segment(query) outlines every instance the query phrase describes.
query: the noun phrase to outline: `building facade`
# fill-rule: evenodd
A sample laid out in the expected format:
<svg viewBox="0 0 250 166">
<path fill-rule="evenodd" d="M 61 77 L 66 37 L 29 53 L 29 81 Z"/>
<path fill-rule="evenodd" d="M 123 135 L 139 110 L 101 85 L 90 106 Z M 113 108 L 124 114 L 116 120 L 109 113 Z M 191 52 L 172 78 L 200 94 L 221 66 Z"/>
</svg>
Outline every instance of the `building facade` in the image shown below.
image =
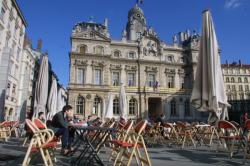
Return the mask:
<svg viewBox="0 0 250 166">
<path fill-rule="evenodd" d="M 205 119 L 208 117 L 196 111 L 190 106 L 190 98 L 196 67 L 198 53 L 199 39 L 199 35 L 194 32 L 192 33 L 188 30 L 185 32 L 181 32 L 173 36 L 173 44 L 168 44 L 162 41 L 153 28 L 147 26 L 146 19 L 142 10 L 138 5 L 136 5 L 129 11 L 127 25 L 123 31 L 121 40 L 114 40 L 110 38 L 108 23 L 106 18 L 103 24 L 91 22 L 85 22 L 77 23 L 73 28 L 71 37 L 70 64 L 70 79 L 68 88 L 69 98 L 68 103 L 74 107 L 75 113 L 84 117 L 94 114 L 104 118 L 109 95 L 110 93 L 113 98 L 113 109 L 114 117 L 118 118 L 120 113 L 119 106 L 119 91 L 121 83 L 125 83 L 127 98 L 127 110 L 128 118 L 147 117 L 152 119 L 156 118 L 162 113 L 166 115 L 166 119 L 171 120 L 192 120 Z"/>
<path fill-rule="evenodd" d="M 229 101 L 234 100 L 249 100 L 250 98 L 250 93 L 249 89 L 250 85 L 250 65 L 242 64 L 240 60 L 239 63 L 234 62 L 230 64 L 228 63 L 222 65 L 223 74 L 226 90 L 227 96 Z"/>
<path fill-rule="evenodd" d="M 0 114 L 1 120 L 5 119 L 10 120 L 14 119 L 17 115 L 18 93 L 18 84 L 20 80 L 21 57 L 23 49 L 23 45 L 25 30 L 27 24 L 17 3 L 16 0 L 0 0 L 0 11 L 1 9 L 0 18 L 0 95 L 1 93 L 0 100 Z"/>
</svg>

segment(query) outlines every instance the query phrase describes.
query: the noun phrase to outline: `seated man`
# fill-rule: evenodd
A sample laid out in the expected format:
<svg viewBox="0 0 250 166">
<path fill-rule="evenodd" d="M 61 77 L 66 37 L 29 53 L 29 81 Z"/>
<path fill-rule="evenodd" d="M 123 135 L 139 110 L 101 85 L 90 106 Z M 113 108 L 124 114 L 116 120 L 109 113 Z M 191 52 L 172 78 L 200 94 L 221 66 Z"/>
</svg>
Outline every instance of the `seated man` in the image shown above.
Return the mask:
<svg viewBox="0 0 250 166">
<path fill-rule="evenodd" d="M 62 153 L 63 155 L 67 155 L 72 149 L 71 145 L 73 141 L 74 137 L 74 130 L 70 129 L 69 126 L 68 119 L 72 118 L 73 112 L 72 107 L 69 105 L 67 105 L 63 107 L 63 110 L 55 114 L 53 118 L 51 123 L 52 127 L 52 128 L 55 132 L 55 136 L 63 136 L 61 137 L 62 145 Z"/>
</svg>

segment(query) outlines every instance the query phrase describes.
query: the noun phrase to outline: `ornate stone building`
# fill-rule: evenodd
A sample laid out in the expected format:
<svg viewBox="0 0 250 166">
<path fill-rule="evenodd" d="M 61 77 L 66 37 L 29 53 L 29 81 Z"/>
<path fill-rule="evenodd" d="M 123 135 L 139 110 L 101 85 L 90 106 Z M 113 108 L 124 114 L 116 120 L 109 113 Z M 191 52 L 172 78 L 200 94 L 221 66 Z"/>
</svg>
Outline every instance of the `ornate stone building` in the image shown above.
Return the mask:
<svg viewBox="0 0 250 166">
<path fill-rule="evenodd" d="M 91 22 L 81 22 L 76 24 L 73 29 L 71 37 L 70 64 L 70 79 L 68 88 L 69 96 L 69 104 L 73 106 L 76 113 L 85 117 L 94 114 L 104 117 L 109 95 L 111 93 L 113 97 L 113 112 L 115 117 L 119 117 L 119 91 L 121 83 L 125 83 L 126 88 L 128 112 L 129 118 L 144 117 L 155 118 L 164 112 L 166 119 L 175 120 L 180 120 L 184 119 L 189 120 L 207 118 L 207 117 L 196 111 L 190 106 L 190 100 L 191 90 L 197 63 L 199 36 L 194 32 L 191 34 L 189 30 L 174 35 L 172 44 L 168 44 L 162 41 L 153 28 L 147 26 L 146 19 L 142 10 L 137 4 L 129 11 L 127 25 L 122 34 L 121 40 L 114 40 L 110 38 L 107 18 L 102 24 Z"/>
<path fill-rule="evenodd" d="M 229 101 L 234 100 L 249 100 L 250 98 L 250 93 L 249 89 L 250 83 L 250 65 L 240 63 L 242 62 L 240 60 L 239 63 L 234 62 L 230 64 L 227 61 L 227 63 L 222 65 L 223 72 L 225 85 L 228 98 Z"/>
<path fill-rule="evenodd" d="M 13 120 L 17 115 L 17 110 L 19 91 L 18 92 L 19 86 L 21 65 L 21 60 L 23 49 L 23 44 L 25 31 L 27 24 L 25 19 L 16 1 L 17 0 L 0 0 L 0 11 L 1 9 L 0 18 L 0 121 L 4 120 Z"/>
</svg>

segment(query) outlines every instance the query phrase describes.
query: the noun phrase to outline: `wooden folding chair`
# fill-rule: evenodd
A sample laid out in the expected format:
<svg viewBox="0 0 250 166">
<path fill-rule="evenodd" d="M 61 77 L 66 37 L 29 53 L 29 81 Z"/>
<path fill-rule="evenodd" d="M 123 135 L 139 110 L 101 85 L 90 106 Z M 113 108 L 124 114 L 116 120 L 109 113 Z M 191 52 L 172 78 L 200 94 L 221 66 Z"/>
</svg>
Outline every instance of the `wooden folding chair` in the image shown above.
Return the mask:
<svg viewBox="0 0 250 166">
<path fill-rule="evenodd" d="M 47 129 L 46 123 L 45 125 L 40 119 L 37 118 L 34 118 L 33 121 L 36 126 L 39 130 Z M 26 143 L 29 138 L 29 134 L 32 134 L 32 132 L 30 128 L 29 128 L 26 130 L 27 134 L 24 141 L 22 145 L 25 146 Z"/>
<path fill-rule="evenodd" d="M 40 156 L 41 155 L 45 166 L 52 166 L 53 164 L 49 151 L 51 149 L 55 148 L 57 144 L 57 142 L 55 141 L 53 141 L 54 133 L 52 130 L 48 129 L 39 130 L 36 126 L 31 120 L 27 119 L 25 121 L 27 125 L 30 129 L 31 130 L 33 135 L 31 140 L 22 165 L 23 166 L 28 166 L 34 154 L 36 154 L 40 152 Z"/>
<path fill-rule="evenodd" d="M 239 131 L 231 122 L 223 120 L 221 120 L 218 122 L 219 138 L 219 139 L 223 146 L 223 149 L 226 149 L 229 153 L 231 158 L 233 157 L 234 149 L 235 151 L 234 147 L 236 146 L 240 147 L 243 146 L 242 142 L 243 138 Z M 218 142 L 217 151 L 218 153 L 220 146 L 220 145 Z"/>
<path fill-rule="evenodd" d="M 114 160 L 118 154 L 119 153 L 119 149 L 118 142 L 121 142 L 126 141 L 127 138 L 129 133 L 131 130 L 133 125 L 133 121 L 131 120 L 129 120 L 124 126 L 120 124 L 119 127 L 121 128 L 115 133 L 117 134 L 116 137 L 118 138 L 114 139 L 113 139 L 109 142 L 111 142 L 111 147 L 112 151 L 110 157 L 109 156 L 109 161 Z"/>
<path fill-rule="evenodd" d="M 6 142 L 10 136 L 10 134 L 9 130 L 6 126 L 7 121 L 5 121 L 1 123 L 0 126 L 0 139 L 4 139 Z"/>
<path fill-rule="evenodd" d="M 177 143 L 176 142 L 179 138 L 178 134 L 174 126 L 172 125 L 174 124 L 168 123 L 164 123 L 164 131 L 165 135 L 169 138 L 169 142 L 175 144 L 173 143 Z"/>
<path fill-rule="evenodd" d="M 200 143 L 201 146 L 204 145 L 211 147 L 212 147 L 213 143 L 215 140 L 219 141 L 219 136 L 215 127 L 207 124 L 197 124 L 195 125 L 194 126 L 195 130 L 194 135 L 194 137 L 198 143 Z"/>
<path fill-rule="evenodd" d="M 12 134 L 13 132 L 18 139 L 18 133 L 17 128 L 19 124 L 19 122 L 17 121 L 5 121 L 1 123 L 0 126 L 0 138 L 5 139 L 3 140 L 8 141 L 9 138 Z"/>
<path fill-rule="evenodd" d="M 118 165 L 124 165 L 128 166 L 131 165 L 132 159 L 135 158 L 137 163 L 137 165 L 147 165 L 151 166 L 151 162 L 148 154 L 144 139 L 142 133 L 145 129 L 146 125 L 146 121 L 142 121 L 136 124 L 133 131 L 130 133 L 126 141 L 122 141 L 117 143 L 117 144 L 120 148 L 120 151 L 117 156 L 113 165 L 115 166 Z M 143 158 L 143 154 L 145 155 Z M 139 150 L 142 149 L 142 151 Z M 126 160 L 124 159 L 125 157 L 126 159 Z"/>
<path fill-rule="evenodd" d="M 192 144 L 195 148 L 196 146 L 193 136 L 194 138 L 194 131 L 192 127 L 192 126 L 186 124 L 182 122 L 177 122 L 176 124 L 177 132 L 179 137 L 179 141 L 182 145 L 182 149 L 184 149 L 185 144 Z"/>
</svg>

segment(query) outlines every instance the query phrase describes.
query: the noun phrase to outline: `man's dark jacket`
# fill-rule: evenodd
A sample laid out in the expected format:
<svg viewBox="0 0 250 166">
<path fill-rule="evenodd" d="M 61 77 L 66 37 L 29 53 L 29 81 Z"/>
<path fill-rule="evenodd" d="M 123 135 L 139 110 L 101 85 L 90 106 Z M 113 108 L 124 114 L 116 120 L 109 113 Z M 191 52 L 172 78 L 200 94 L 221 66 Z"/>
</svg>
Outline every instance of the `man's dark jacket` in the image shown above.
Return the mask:
<svg viewBox="0 0 250 166">
<path fill-rule="evenodd" d="M 59 111 L 61 112 L 56 113 L 53 118 L 52 121 L 52 127 L 57 128 L 68 128 L 68 123 L 66 119 L 66 117 L 64 117 L 64 115 L 63 111 Z"/>
</svg>

